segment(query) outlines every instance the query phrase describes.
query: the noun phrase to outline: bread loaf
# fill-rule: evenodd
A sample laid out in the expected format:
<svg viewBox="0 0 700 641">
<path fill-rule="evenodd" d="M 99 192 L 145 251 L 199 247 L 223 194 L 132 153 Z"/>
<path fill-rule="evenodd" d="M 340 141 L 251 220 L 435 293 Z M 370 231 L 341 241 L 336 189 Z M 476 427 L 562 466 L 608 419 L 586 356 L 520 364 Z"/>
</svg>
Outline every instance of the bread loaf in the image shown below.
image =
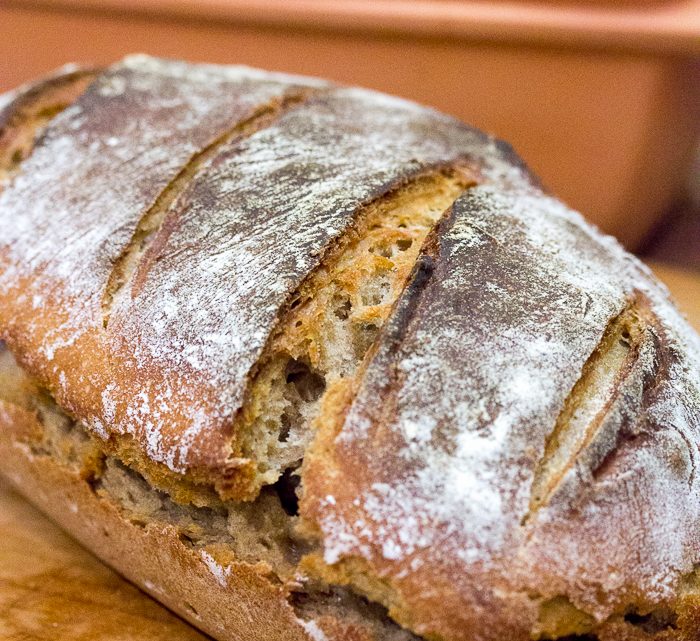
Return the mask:
<svg viewBox="0 0 700 641">
<path fill-rule="evenodd" d="M 64 69 L 0 102 L 0 474 L 95 553 L 154 597 L 218 640 L 335 641 L 687 640 L 700 638 L 700 495 L 696 468 L 700 430 L 700 341 L 644 266 L 545 191 L 508 145 L 429 109 L 369 91 L 245 68 L 189 64 L 133 55 L 103 70 Z"/>
</svg>

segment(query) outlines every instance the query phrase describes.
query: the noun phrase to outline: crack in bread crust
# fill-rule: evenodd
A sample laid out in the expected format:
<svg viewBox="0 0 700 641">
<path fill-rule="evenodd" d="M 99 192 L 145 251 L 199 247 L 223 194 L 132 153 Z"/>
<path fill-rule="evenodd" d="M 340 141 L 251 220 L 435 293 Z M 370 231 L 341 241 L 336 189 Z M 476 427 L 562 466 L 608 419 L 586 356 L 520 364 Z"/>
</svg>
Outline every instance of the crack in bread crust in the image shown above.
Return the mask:
<svg viewBox="0 0 700 641">
<path fill-rule="evenodd" d="M 0 342 L 0 448 L 8 445 L 17 450 L 16 456 L 26 456 L 34 467 L 48 461 L 77 477 L 96 499 L 116 508 L 124 521 L 133 526 L 138 538 L 154 531 L 168 532 L 172 544 L 192 553 L 224 588 L 242 565 L 251 569 L 290 605 L 302 628 L 307 629 L 311 622 L 321 630 L 327 631 L 329 640 L 345 641 L 348 637 L 364 641 L 418 641 L 418 638 L 391 621 L 379 605 L 368 602 L 344 588 L 309 579 L 299 571 L 298 562 L 310 544 L 295 531 L 296 518 L 285 513 L 275 489 L 267 487 L 253 503 L 218 501 L 205 508 L 179 504 L 153 486 L 142 476 L 104 449 L 104 445 L 82 426 L 63 413 L 48 393 L 42 389 L 18 367 L 9 351 Z M 197 607 L 190 604 L 188 590 L 168 595 L 170 599 L 182 600 L 186 618 L 201 627 Z M 24 422 L 10 419 L 14 412 L 16 418 L 24 412 L 34 419 Z M 152 592 L 154 583 L 150 579 L 140 586 Z M 59 508 L 67 512 L 77 508 L 66 503 Z"/>
<path fill-rule="evenodd" d="M 631 301 L 621 313 L 609 323 L 598 345 L 584 366 L 580 377 L 565 401 L 554 428 L 547 439 L 542 459 L 538 463 L 532 483 L 530 510 L 523 520 L 524 524 L 547 504 L 559 486 L 563 478 L 576 462 L 578 457 L 597 436 L 616 398 L 622 393 L 625 379 L 631 373 L 637 360 L 648 323 L 642 302 L 637 299 Z"/>
<path fill-rule="evenodd" d="M 235 453 L 250 462 L 263 447 L 262 460 L 275 451 L 277 458 L 243 491 L 236 481 L 251 468 L 237 466 L 219 482 L 192 468 L 187 477 L 145 457 L 136 442 L 127 434 L 112 434 L 104 444 L 105 450 L 142 474 L 154 487 L 167 492 L 178 502 L 203 506 L 216 504 L 220 499 L 254 500 L 264 485 L 274 484 L 286 469 L 296 470 L 314 430 L 311 426 L 321 402 L 320 395 L 339 378 L 350 376 L 367 352 L 405 283 L 425 236 L 455 198 L 476 182 L 475 173 L 467 164 L 455 163 L 425 172 L 377 199 L 358 213 L 356 224 L 329 250 L 320 267 L 309 276 L 295 293 L 266 350 L 269 355 L 260 359 L 257 374 L 240 416 L 249 437 L 245 451 Z M 336 358 L 329 357 L 328 349 L 336 349 Z M 339 326 L 343 334 L 335 335 Z M 342 339 L 347 343 L 337 348 Z"/>
<path fill-rule="evenodd" d="M 271 125 L 287 111 L 303 103 L 314 94 L 310 88 L 295 88 L 289 90 L 282 96 L 258 107 L 251 116 L 242 121 L 238 121 L 203 148 L 195 153 L 159 195 L 153 204 L 142 216 L 131 239 L 115 262 L 102 298 L 103 324 L 107 329 L 112 308 L 130 284 L 135 295 L 143 284 L 150 264 L 157 259 L 159 252 L 167 242 L 172 222 L 168 220 L 169 212 L 179 199 L 185 196 L 188 188 L 198 173 L 214 160 L 221 148 L 243 139 Z"/>
<path fill-rule="evenodd" d="M 209 606 L 189 602 L 214 630 L 227 614 L 218 587 L 235 592 L 244 608 L 259 596 L 233 569 L 232 542 L 204 517 L 225 504 L 244 514 L 272 496 L 282 524 L 297 515 L 298 464 L 303 455 L 300 515 L 316 529 L 294 532 L 311 545 L 323 572 L 388 605 L 397 621 L 430 639 L 529 639 L 539 624 L 543 635 L 585 634 L 586 612 L 608 632 L 610 616 L 630 616 L 623 630 L 657 628 L 678 596 L 676 581 L 697 561 L 696 441 L 700 428 L 700 343 L 644 268 L 555 199 L 544 195 L 512 152 L 491 138 L 420 107 L 359 89 L 332 88 L 253 135 L 217 151 L 216 160 L 190 179 L 187 162 L 229 127 L 236 111 L 242 120 L 298 82 L 248 71 L 136 58 L 111 68 L 51 127 L 16 179 L 0 195 L 7 234 L 1 248 L 0 329 L 21 365 L 51 391 L 58 404 L 95 435 L 96 458 L 88 447 L 79 484 L 59 474 L 53 457 L 21 440 L 21 419 L 0 437 L 9 475 L 58 520 L 125 572 L 156 560 L 192 584 L 204 577 Z M 368 203 L 389 205 L 417 178 L 456 159 L 470 159 L 484 179 L 457 200 L 439 226 L 436 258 L 409 259 L 432 220 L 412 239 L 399 224 L 366 226 Z M 612 344 L 609 377 L 580 383 L 583 399 L 551 437 L 587 361 L 633 291 L 648 298 L 652 324 L 630 358 L 625 346 Z M 184 566 L 155 545 L 139 550 L 129 542 L 172 530 L 162 524 L 196 512 L 195 524 L 226 538 L 223 551 L 205 534 L 205 548 L 197 548 L 198 528 L 175 543 L 194 562 Z M 274 597 L 255 632 L 269 629 L 302 612 Z M 247 577 L 274 594 L 284 589 L 284 568 L 272 573 L 242 562 Z M 93 517 L 92 525 L 55 508 L 78 485 Z M 142 499 L 122 495 L 118 522 L 96 509 L 123 486 Z M 125 533 L 117 559 L 99 531 L 107 523 Z M 451 200 L 443 192 L 433 214 L 440 217 Z M 538 517 L 522 524 L 533 497 Z M 158 487 L 170 494 L 165 518 Z M 418 296 L 404 280 L 412 267 Z M 139 504 L 154 505 L 144 520 Z M 83 459 L 81 446 L 65 454 Z"/>
<path fill-rule="evenodd" d="M 75 101 L 97 74 L 97 70 L 89 69 L 67 69 L 56 72 L 56 74 L 34 84 L 19 92 L 4 109 L 0 109 L 0 184 L 18 173 L 22 162 L 30 155 L 43 130 L 49 125 L 50 121 Z"/>
<path fill-rule="evenodd" d="M 414 104 L 366 91 L 244 69 L 161 61 L 139 56 L 110 67 L 55 127 L 25 169 L 32 180 L 15 182 L 3 192 L 0 219 L 18 218 L 22 222 L 3 240 L 1 303 L 7 323 L 1 331 L 23 365 L 52 390 L 59 403 L 102 437 L 129 441 L 144 458 L 200 485 L 214 483 L 226 497 L 250 498 L 256 492 L 256 462 L 237 455 L 236 422 L 251 374 L 290 297 L 335 242 L 352 228 L 363 207 L 432 168 L 465 159 L 490 176 L 520 182 L 525 173 L 513 164 L 511 155 L 488 136 Z M 299 85 L 322 89 L 316 98 L 286 112 L 271 125 L 239 141 L 222 144 L 213 161 L 191 181 L 162 221 L 160 207 L 143 216 L 192 157 L 230 127 L 235 113 L 245 120 L 261 105 Z M 297 362 L 286 375 L 299 382 L 304 394 L 316 395 L 319 381 L 299 370 L 307 364 Z M 361 350 L 373 340 L 370 317 L 363 319 Z"/>
<path fill-rule="evenodd" d="M 340 238 L 324 259 L 322 265 L 310 275 L 292 296 L 288 310 L 271 336 L 251 383 L 241 416 L 244 439 L 240 455 L 257 463 L 258 486 L 274 482 L 286 468 L 296 469 L 302 461 L 327 390 L 341 381 L 352 379 L 392 313 L 393 306 L 408 281 L 411 272 L 422 259 L 419 253 L 426 237 L 458 196 L 475 183 L 475 175 L 465 166 L 451 164 L 422 174 L 366 207 L 358 216 L 354 227 Z"/>
<path fill-rule="evenodd" d="M 449 223 L 451 209 L 447 209 L 426 235 L 399 297 L 395 300 L 379 340 L 373 343 L 354 378 L 336 381 L 323 401 L 320 412 L 316 419 L 316 433 L 307 453 L 313 464 L 320 459 L 331 460 L 334 455 L 332 444 L 338 435 L 346 418 L 347 412 L 357 395 L 368 368 L 380 349 L 379 359 L 389 357 L 398 350 L 414 316 L 429 285 L 439 253 L 439 241 L 443 227 Z M 332 564 L 327 563 L 322 549 L 318 547 L 301 558 L 301 566 L 312 576 L 320 577 L 328 583 L 347 586 L 386 608 L 392 618 L 408 629 L 415 630 L 414 623 L 407 614 L 409 610 L 400 591 L 395 589 L 391 581 L 378 575 L 367 561 L 359 556 L 350 556 Z M 376 393 L 386 399 L 382 406 L 381 417 L 374 417 L 379 422 L 395 413 L 396 408 L 396 397 L 390 391 L 402 375 L 394 362 Z M 320 546 L 321 533 L 317 523 L 311 519 L 302 499 L 302 518 L 298 527 L 309 539 L 317 541 Z M 439 637 L 428 634 L 425 638 L 440 641 Z M 302 478 L 310 472 L 302 467 Z"/>
</svg>

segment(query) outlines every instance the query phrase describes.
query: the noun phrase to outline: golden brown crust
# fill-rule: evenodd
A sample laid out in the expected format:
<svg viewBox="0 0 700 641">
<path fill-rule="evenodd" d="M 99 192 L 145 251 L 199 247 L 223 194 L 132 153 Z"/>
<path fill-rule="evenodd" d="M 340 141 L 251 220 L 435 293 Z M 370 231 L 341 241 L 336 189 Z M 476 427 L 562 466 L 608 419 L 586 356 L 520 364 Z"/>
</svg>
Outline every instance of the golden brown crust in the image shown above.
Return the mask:
<svg viewBox="0 0 700 641">
<path fill-rule="evenodd" d="M 389 608 L 392 618 L 427 639 L 474 641 L 602 633 L 611 626 L 637 634 L 626 614 L 679 609 L 686 596 L 682 578 L 700 561 L 697 540 L 698 501 L 695 462 L 700 415 L 698 340 L 669 306 L 664 293 L 641 266 L 628 259 L 612 244 L 603 245 L 577 217 L 547 197 L 481 186 L 456 201 L 451 216 L 437 228 L 354 390 L 333 390 L 317 423 L 318 433 L 303 462 L 304 495 L 299 508 L 309 534 L 317 536 L 324 552 L 310 554 L 303 567 L 332 583 L 348 584 Z M 665 636 L 678 639 L 698 631 L 666 620 Z"/>
<path fill-rule="evenodd" d="M 316 641 L 323 632 L 327 641 L 342 641 L 348 637 L 360 641 L 413 641 L 411 634 L 401 632 L 380 609 L 363 603 L 353 595 L 317 582 L 309 583 L 295 566 L 299 553 L 294 548 L 305 544 L 292 533 L 292 519 L 284 513 L 276 493 L 268 491 L 253 505 L 227 503 L 204 508 L 178 505 L 165 495 L 157 492 L 140 476 L 103 450 L 102 443 L 61 412 L 47 395 L 15 364 L 9 351 L 0 351 L 0 456 L 9 462 L 0 471 L 41 507 L 113 567 L 178 612 L 184 610 L 192 623 L 222 639 L 256 638 L 240 625 L 241 607 L 257 632 L 257 618 L 265 616 L 276 621 L 260 634 L 290 626 L 300 639 L 307 633 Z M 197 580 L 194 591 L 188 585 L 191 563 L 205 567 L 209 582 L 213 576 L 218 587 L 215 595 Z M 249 601 L 241 602 L 240 590 L 249 594 Z M 166 549 L 159 556 L 152 553 L 155 546 Z M 171 562 L 171 557 L 185 557 L 185 561 Z M 228 599 L 234 599 L 238 605 L 231 609 Z M 201 608 L 200 588 L 206 599 Z M 125 546 L 131 546 L 130 554 L 123 553 Z"/>
<path fill-rule="evenodd" d="M 16 489 L 103 560 L 145 591 L 197 627 L 224 641 L 238 641 L 243 635 L 251 641 L 312 641 L 286 599 L 280 586 L 272 583 L 255 565 L 233 562 L 220 570 L 226 577 L 217 577 L 198 552 L 187 547 L 178 537 L 175 529 L 144 528 L 127 521 L 113 504 L 95 494 L 85 479 L 46 456 L 33 456 L 29 442 L 42 428 L 32 413 L 0 401 L 0 458 L 2 462 L 2 475 L 12 482 Z"/>
<path fill-rule="evenodd" d="M 426 242 L 405 288 L 401 277 L 397 304 L 367 313 L 367 322 L 389 321 L 361 351 L 362 367 L 325 388 L 316 436 L 301 469 L 303 529 L 311 548 L 301 567 L 323 584 L 345 585 L 385 607 L 399 624 L 431 641 L 510 641 L 567 637 L 678 640 L 697 637 L 700 506 L 697 444 L 700 440 L 700 342 L 641 264 L 541 189 L 509 148 L 444 116 L 370 92 L 314 86 L 298 105 L 236 135 L 266 105 L 283 104 L 294 81 L 240 69 L 209 68 L 137 58 L 115 66 L 99 77 L 79 102 L 54 122 L 16 180 L 0 196 L 0 221 L 13 219 L 0 250 L 0 330 L 23 367 L 51 389 L 61 407 L 106 441 L 76 474 L 22 443 L 36 427 L 26 409 L 5 409 L 0 451 L 25 492 L 99 554 L 143 585 L 152 573 L 165 591 L 157 597 L 187 617 L 186 599 L 205 628 L 223 640 L 253 631 L 264 638 L 350 637 L 364 627 L 327 615 L 301 621 L 264 563 L 242 563 L 225 548 L 205 557 L 184 546 L 170 527 L 137 527 L 89 485 L 101 472 L 99 452 L 112 452 L 178 501 L 205 505 L 225 497 L 250 500 L 258 494 L 261 459 L 244 450 L 240 430 L 253 402 L 250 383 L 298 293 L 371 205 L 425 173 L 464 162 L 480 177 L 479 185 L 460 195 Z M 84 522 L 64 508 L 68 499 L 85 512 Z M 296 372 L 283 370 L 282 385 L 290 384 Z M 112 543 L 99 522 L 118 533 Z"/>
<path fill-rule="evenodd" d="M 492 139 L 449 118 L 408 103 L 369 92 L 240 69 L 183 64 L 136 57 L 114 66 L 100 75 L 76 104 L 56 119 L 23 169 L 26 180 L 14 181 L 0 198 L 0 214 L 23 223 L 0 243 L 0 322 L 2 333 L 25 368 L 47 385 L 62 406 L 101 436 L 130 437 L 147 458 L 197 482 L 214 483 L 223 496 L 254 499 L 256 463 L 242 454 L 237 419 L 245 400 L 249 378 L 289 298 L 337 239 L 349 231 L 364 206 L 427 170 L 465 159 L 494 178 L 506 172 L 517 181 L 530 182 L 526 173 L 506 162 L 508 156 Z M 316 94 L 248 135 L 225 137 L 265 105 L 284 96 L 296 83 L 312 88 Z M 200 167 L 197 160 L 212 143 L 217 148 Z"/>
<path fill-rule="evenodd" d="M 294 81 L 268 77 L 248 69 L 162 64 L 138 57 L 104 71 L 72 107 L 55 118 L 37 148 L 22 165 L 22 175 L 4 189 L 0 210 L 17 222 L 0 249 L 3 280 L 0 289 L 2 334 L 24 366 L 46 385 L 72 414 L 79 417 L 104 437 L 113 432 L 125 443 L 125 457 L 140 450 L 144 465 L 170 463 L 171 477 L 176 461 L 161 454 L 169 438 L 179 443 L 198 411 L 215 406 L 214 392 L 178 383 L 191 372 L 175 371 L 169 406 L 173 407 L 156 435 L 152 426 L 132 418 L 141 411 L 133 403 L 158 403 L 158 381 L 168 372 L 146 361 L 143 367 L 131 367 L 133 350 L 118 356 L 119 336 L 105 332 L 103 302 L 115 264 L 138 235 L 139 224 L 190 165 L 197 165 L 203 150 L 240 139 L 238 129 L 265 108 L 282 100 Z M 204 462 L 220 463 L 227 445 L 225 435 L 211 425 L 211 442 L 201 454 Z M 60 257 L 65 248 L 76 242 L 83 248 L 77 255 Z M 110 184 L 115 166 L 120 168 L 119 189 Z M 197 481 L 210 476 L 194 469 L 189 477 Z M 208 416 L 215 422 L 217 412 L 212 409 Z M 31 175 L 32 188 L 22 178 Z M 34 202 L 27 210 L 30 191 Z M 116 390 L 112 382 L 123 381 Z"/>
</svg>

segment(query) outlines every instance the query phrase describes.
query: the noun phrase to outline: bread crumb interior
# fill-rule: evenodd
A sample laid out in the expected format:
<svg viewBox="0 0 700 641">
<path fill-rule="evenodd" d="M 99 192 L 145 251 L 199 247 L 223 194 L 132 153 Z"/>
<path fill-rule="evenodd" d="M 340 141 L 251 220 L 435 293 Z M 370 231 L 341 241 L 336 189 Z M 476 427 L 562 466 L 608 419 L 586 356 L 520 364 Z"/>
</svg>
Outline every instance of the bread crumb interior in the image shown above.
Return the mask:
<svg viewBox="0 0 700 641">
<path fill-rule="evenodd" d="M 407 281 L 423 243 L 429 232 L 473 179 L 465 173 L 446 168 L 420 177 L 369 207 L 354 228 L 347 233 L 295 295 L 287 312 L 269 343 L 251 387 L 240 430 L 243 434 L 240 455 L 257 463 L 256 487 L 274 483 L 289 470 L 296 470 L 313 435 L 313 420 L 319 416 L 325 392 L 340 379 L 352 378 L 375 340 Z"/>
</svg>

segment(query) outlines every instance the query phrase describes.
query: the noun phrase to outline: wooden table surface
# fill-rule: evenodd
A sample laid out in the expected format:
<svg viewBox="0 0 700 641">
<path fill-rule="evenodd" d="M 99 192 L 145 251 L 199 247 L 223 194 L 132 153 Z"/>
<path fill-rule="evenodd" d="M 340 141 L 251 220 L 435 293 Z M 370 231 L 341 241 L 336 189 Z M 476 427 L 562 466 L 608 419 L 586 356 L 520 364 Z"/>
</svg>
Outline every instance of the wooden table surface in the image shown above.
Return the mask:
<svg viewBox="0 0 700 641">
<path fill-rule="evenodd" d="M 44 517 L 0 480 L 0 638 L 4 641 L 205 641 L 205 637 L 142 593 L 105 566 Z M 700 274 L 692 274 L 657 265 L 653 268 L 668 285 L 681 308 L 700 331 Z"/>
<path fill-rule="evenodd" d="M 205 641 L 205 637 L 127 582 L 85 550 L 0 480 L 0 640 L 5 641 Z"/>
</svg>

